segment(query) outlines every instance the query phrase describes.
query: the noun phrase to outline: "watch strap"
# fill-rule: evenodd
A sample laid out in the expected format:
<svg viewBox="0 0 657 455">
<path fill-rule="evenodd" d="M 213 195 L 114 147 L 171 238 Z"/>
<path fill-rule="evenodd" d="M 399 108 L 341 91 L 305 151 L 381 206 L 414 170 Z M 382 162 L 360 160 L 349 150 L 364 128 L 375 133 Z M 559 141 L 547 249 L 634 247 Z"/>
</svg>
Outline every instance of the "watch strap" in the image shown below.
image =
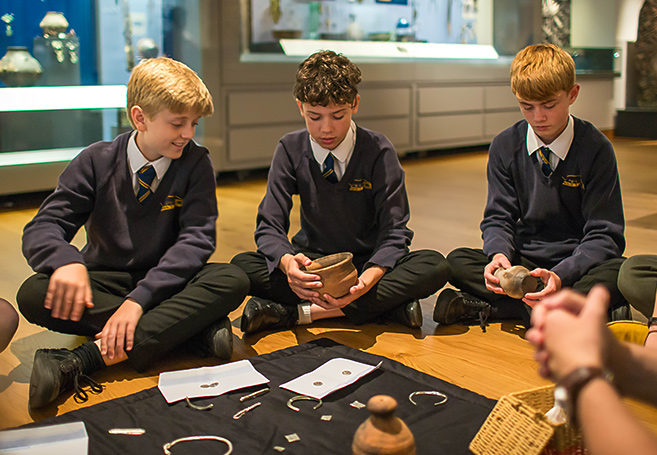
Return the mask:
<svg viewBox="0 0 657 455">
<path fill-rule="evenodd" d="M 560 380 L 557 384 L 557 389 L 567 397 L 567 406 L 566 413 L 571 419 L 575 420 L 576 413 L 575 411 L 579 394 L 586 385 L 594 379 L 601 378 L 611 383 L 611 373 L 599 367 L 584 366 L 577 368 Z"/>
<path fill-rule="evenodd" d="M 657 317 L 653 316 L 648 319 L 648 324 L 647 322 L 648 327 L 650 327 L 654 325 L 657 325 Z"/>
</svg>

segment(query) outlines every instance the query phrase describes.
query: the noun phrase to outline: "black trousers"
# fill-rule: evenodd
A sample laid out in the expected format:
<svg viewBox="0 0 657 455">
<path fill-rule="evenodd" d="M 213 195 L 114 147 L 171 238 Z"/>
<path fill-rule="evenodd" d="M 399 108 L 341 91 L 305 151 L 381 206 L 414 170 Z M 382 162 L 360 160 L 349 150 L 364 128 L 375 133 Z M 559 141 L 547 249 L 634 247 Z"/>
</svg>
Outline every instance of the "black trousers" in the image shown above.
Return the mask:
<svg viewBox="0 0 657 455">
<path fill-rule="evenodd" d="M 387 312 L 414 300 L 428 297 L 444 286 L 449 278 L 449 267 L 444 256 L 434 250 L 418 250 L 406 254 L 398 260 L 394 268 L 388 271 L 380 281 L 368 292 L 342 309 L 350 321 L 355 324 L 362 324 L 375 319 Z M 283 305 L 296 306 L 302 301 L 290 288 L 285 274 L 279 268 L 269 275 L 265 256 L 258 252 L 245 252 L 234 257 L 231 262 L 245 271 L 251 282 L 251 295 L 274 301 Z M 311 259 L 316 259 L 324 255 L 314 252 L 302 252 Z M 365 264 L 354 264 L 360 274 Z"/>
<path fill-rule="evenodd" d="M 143 371 L 173 349 L 236 309 L 243 301 L 249 290 L 248 278 L 241 269 L 229 264 L 209 263 L 178 293 L 144 313 L 140 319 L 135 331 L 133 349 L 127 352 L 128 360 L 137 371 Z M 30 322 L 57 332 L 92 337 L 101 332 L 108 319 L 112 316 L 146 272 L 106 271 L 89 271 L 94 307 L 85 309 L 80 322 L 53 318 L 50 311 L 43 306 L 50 275 L 38 273 L 27 279 L 18 291 L 17 298 L 18 307 L 25 318 Z"/>
<path fill-rule="evenodd" d="M 494 309 L 493 314 L 497 319 L 522 319 L 528 327 L 530 307 L 520 300 L 489 291 L 485 286 L 484 273 L 484 268 L 490 261 L 481 249 L 460 248 L 451 252 L 447 257 L 452 273 L 451 284 L 461 290 L 477 297 L 490 303 Z M 596 284 L 604 284 L 610 292 L 610 316 L 612 310 L 627 304 L 617 285 L 619 270 L 625 258 L 615 258 L 603 262 L 592 268 L 573 285 L 572 289 L 585 294 Z M 531 270 L 541 266 L 521 256 L 510 258 L 512 265 L 521 265 Z"/>
<path fill-rule="evenodd" d="M 653 317 L 657 288 L 657 255 L 637 255 L 629 258 L 625 261 L 621 267 L 618 279 L 618 285 L 622 293 L 629 303 L 632 306 L 640 312 L 647 318 Z"/>
</svg>

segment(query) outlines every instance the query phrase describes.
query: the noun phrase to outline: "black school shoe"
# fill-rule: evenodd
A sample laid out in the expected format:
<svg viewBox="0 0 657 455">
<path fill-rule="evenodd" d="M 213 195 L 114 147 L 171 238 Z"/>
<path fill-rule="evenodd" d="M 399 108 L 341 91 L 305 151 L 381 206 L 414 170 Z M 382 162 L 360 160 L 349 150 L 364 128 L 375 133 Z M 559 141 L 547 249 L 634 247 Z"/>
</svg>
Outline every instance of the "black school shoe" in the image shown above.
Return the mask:
<svg viewBox="0 0 657 455">
<path fill-rule="evenodd" d="M 477 320 L 483 332 L 486 332 L 486 321 L 490 315 L 491 305 L 488 303 L 469 294 L 451 289 L 445 289 L 438 296 L 434 310 L 433 319 L 440 325 L 449 325 L 460 321 L 473 320 Z"/>
<path fill-rule="evenodd" d="M 29 398 L 29 406 L 33 409 L 40 408 L 52 402 L 62 393 L 68 390 L 74 389 L 76 402 L 84 402 L 88 400 L 88 394 L 81 385 L 81 381 L 85 381 L 90 387 L 92 393 L 102 393 L 103 387 L 88 376 L 83 374 L 82 359 L 69 349 L 38 349 L 35 354 L 33 367 L 30 381 Z"/>
<path fill-rule="evenodd" d="M 298 311 L 296 306 L 287 306 L 268 300 L 257 297 L 252 297 L 246 304 L 241 319 L 241 331 L 246 334 L 256 333 L 263 330 L 280 328 L 281 329 L 287 329 L 293 327 L 298 322 Z"/>
<path fill-rule="evenodd" d="M 214 323 L 197 335 L 192 343 L 192 350 L 198 355 L 203 358 L 213 356 L 223 360 L 230 360 L 233 353 L 233 335 L 231 323 L 229 317 L 224 317 Z"/>
<path fill-rule="evenodd" d="M 392 310 L 388 314 L 388 319 L 401 324 L 410 328 L 420 328 L 423 322 L 423 318 L 421 305 L 418 300 L 414 300 L 408 303 L 403 304 Z"/>
</svg>

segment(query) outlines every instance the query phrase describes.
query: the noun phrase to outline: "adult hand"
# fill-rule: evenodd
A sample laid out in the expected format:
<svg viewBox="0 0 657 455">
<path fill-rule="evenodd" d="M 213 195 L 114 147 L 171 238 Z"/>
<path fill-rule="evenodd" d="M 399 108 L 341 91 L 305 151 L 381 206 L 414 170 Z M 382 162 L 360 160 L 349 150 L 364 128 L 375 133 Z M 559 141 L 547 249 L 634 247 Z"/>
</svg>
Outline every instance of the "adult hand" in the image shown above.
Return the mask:
<svg viewBox="0 0 657 455">
<path fill-rule="evenodd" d="M 315 274 L 305 272 L 299 267 L 310 265 L 312 261 L 301 252 L 295 255 L 287 254 L 282 257 L 279 264 L 279 268 L 286 274 L 289 286 L 296 295 L 303 300 L 310 300 L 315 297 L 319 298 L 319 293 L 315 290 L 322 286 L 321 277 Z"/>
<path fill-rule="evenodd" d="M 654 330 L 649 331 L 648 335 L 645 341 L 644 346 L 648 348 L 657 350 L 657 330 L 652 329 Z"/>
<path fill-rule="evenodd" d="M 101 341 L 101 354 L 113 360 L 116 355 L 120 359 L 124 357 L 126 351 L 131 351 L 134 341 L 134 334 L 137 324 L 143 313 L 143 308 L 135 301 L 131 299 L 126 299 L 123 303 L 108 320 L 100 333 L 95 336 Z"/>
<path fill-rule="evenodd" d="M 532 320 L 539 323 L 529 330 L 526 337 L 536 348 L 535 358 L 539 363 L 539 373 L 543 376 L 558 381 L 578 367 L 585 366 L 602 367 L 604 363 L 604 352 L 607 344 L 606 339 L 609 335 L 606 331 L 607 309 L 609 302 L 609 292 L 602 286 L 596 286 L 591 290 L 586 298 L 571 291 L 564 291 L 557 296 L 562 299 L 562 304 L 551 308 L 540 305 L 533 311 L 539 310 L 541 314 L 532 316 Z"/>
<path fill-rule="evenodd" d="M 72 263 L 57 268 L 52 274 L 50 278 L 44 302 L 44 307 L 51 310 L 52 317 L 65 320 L 79 321 L 85 309 L 93 307 L 92 295 L 88 273 L 86 266 L 80 263 Z"/>
<path fill-rule="evenodd" d="M 555 273 L 546 269 L 540 268 L 536 268 L 530 272 L 531 275 L 540 278 L 544 285 L 544 287 L 541 291 L 532 293 L 527 293 L 523 299 L 523 302 L 533 308 L 542 300 L 551 295 L 561 290 L 561 278 Z"/>
<path fill-rule="evenodd" d="M 484 276 L 486 287 L 489 290 L 497 294 L 506 294 L 504 290 L 501 288 L 499 279 L 493 275 L 498 268 L 506 269 L 511 267 L 511 264 L 508 258 L 502 253 L 496 253 L 489 264 L 484 267 Z"/>
</svg>

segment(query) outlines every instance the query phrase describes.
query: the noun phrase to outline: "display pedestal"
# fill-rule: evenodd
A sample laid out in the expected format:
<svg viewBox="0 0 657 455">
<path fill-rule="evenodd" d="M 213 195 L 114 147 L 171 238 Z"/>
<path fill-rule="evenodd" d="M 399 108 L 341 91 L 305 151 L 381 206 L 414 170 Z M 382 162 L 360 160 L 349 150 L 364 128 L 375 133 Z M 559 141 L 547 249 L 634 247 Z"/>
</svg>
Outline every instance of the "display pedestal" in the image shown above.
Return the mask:
<svg viewBox="0 0 657 455">
<path fill-rule="evenodd" d="M 657 139 L 657 129 L 654 127 L 657 122 L 657 108 L 648 109 L 638 108 L 630 108 L 617 111 L 616 122 L 614 134 L 621 137 L 631 137 L 653 139 Z"/>
</svg>

